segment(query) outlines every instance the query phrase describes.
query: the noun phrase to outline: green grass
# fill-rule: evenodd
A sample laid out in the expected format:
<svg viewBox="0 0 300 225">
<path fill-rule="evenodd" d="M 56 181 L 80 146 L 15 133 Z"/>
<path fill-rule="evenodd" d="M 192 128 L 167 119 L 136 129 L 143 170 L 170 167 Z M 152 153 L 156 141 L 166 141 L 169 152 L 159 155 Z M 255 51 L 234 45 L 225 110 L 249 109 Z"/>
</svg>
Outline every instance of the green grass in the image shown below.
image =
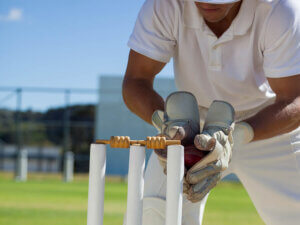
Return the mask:
<svg viewBox="0 0 300 225">
<path fill-rule="evenodd" d="M 0 173 L 0 225 L 81 225 L 86 224 L 87 194 L 88 186 L 88 181 L 87 176 L 76 176 L 74 182 L 70 183 L 62 183 L 60 175 L 46 175 L 34 174 L 30 175 L 28 182 L 23 183 L 14 181 L 12 175 L 7 173 Z M 204 221 L 204 225 L 262 225 L 264 224 L 257 214 L 247 194 L 241 185 L 237 183 L 221 183 L 213 190 L 207 203 Z M 109 178 L 106 183 L 105 192 L 105 202 L 104 225 L 121 225 L 126 207 L 126 192 L 127 188 L 126 184 L 119 179 Z"/>
</svg>

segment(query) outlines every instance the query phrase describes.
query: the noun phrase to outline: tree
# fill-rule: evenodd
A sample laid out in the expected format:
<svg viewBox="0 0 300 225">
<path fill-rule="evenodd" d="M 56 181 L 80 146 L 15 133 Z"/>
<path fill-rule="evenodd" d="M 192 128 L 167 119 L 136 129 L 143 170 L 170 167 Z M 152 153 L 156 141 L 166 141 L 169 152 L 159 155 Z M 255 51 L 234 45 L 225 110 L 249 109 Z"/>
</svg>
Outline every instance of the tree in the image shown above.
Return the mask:
<svg viewBox="0 0 300 225">
<path fill-rule="evenodd" d="M 70 115 L 70 146 L 72 151 L 76 153 L 87 151 L 89 150 L 89 144 L 93 141 L 94 135 L 94 129 L 95 105 L 75 105 L 68 108 Z M 49 140 L 57 145 L 62 145 L 64 141 L 64 118 L 65 108 L 56 108 L 54 109 L 50 109 L 44 114 L 43 120 L 47 123 L 46 132 L 47 136 Z"/>
</svg>

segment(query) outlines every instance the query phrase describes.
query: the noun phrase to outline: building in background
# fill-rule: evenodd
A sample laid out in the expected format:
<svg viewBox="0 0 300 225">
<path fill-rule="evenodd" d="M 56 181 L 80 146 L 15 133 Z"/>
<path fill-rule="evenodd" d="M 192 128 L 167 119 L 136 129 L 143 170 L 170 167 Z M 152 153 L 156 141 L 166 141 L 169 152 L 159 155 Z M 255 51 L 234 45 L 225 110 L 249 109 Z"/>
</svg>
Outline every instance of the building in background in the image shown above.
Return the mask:
<svg viewBox="0 0 300 225">
<path fill-rule="evenodd" d="M 99 86 L 99 96 L 98 107 L 96 115 L 96 126 L 95 139 L 108 139 L 112 136 L 130 136 L 131 139 L 144 139 L 148 136 L 152 136 L 157 134 L 157 130 L 129 111 L 123 101 L 122 94 L 122 77 L 101 76 Z M 128 149 L 110 149 L 108 145 L 107 158 L 107 174 L 112 175 L 126 175 L 128 171 L 129 152 Z M 172 92 L 176 91 L 174 80 L 170 78 L 161 78 L 157 77 L 154 84 L 155 89 L 161 96 L 165 98 Z M 146 154 L 148 159 L 152 151 L 148 149 Z"/>
</svg>

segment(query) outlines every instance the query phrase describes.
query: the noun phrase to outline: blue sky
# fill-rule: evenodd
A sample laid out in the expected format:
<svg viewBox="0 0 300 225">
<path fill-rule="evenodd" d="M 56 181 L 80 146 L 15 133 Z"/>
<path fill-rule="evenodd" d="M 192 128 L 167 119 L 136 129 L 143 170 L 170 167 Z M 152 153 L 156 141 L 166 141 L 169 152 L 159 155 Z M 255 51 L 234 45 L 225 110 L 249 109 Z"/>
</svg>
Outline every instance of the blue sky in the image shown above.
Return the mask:
<svg viewBox="0 0 300 225">
<path fill-rule="evenodd" d="M 138 12 L 144 1 L 140 0 L 120 1 L 84 0 L 0 0 L 0 86 L 19 87 L 48 87 L 71 88 L 97 88 L 98 78 L 100 74 L 113 75 L 120 75 L 124 73 L 126 67 L 128 52 L 127 41 L 133 28 Z M 23 99 L 23 109 L 31 108 L 41 110 L 64 103 L 64 95 L 42 94 L 38 95 L 26 94 Z M 0 92 L 0 107 L 15 107 L 15 98 L 7 93 Z M 95 96 L 79 96 L 71 98 L 71 103 L 80 102 L 92 102 L 97 100 Z M 172 66 L 168 64 L 161 74 L 167 76 L 173 73 Z"/>
</svg>

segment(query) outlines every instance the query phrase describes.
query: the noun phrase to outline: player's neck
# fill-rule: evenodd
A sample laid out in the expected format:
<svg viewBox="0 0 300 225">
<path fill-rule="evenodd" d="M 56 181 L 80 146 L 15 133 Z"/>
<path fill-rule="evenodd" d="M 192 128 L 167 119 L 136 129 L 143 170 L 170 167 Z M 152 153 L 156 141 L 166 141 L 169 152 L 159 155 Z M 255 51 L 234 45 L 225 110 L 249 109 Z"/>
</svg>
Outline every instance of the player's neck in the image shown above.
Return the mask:
<svg viewBox="0 0 300 225">
<path fill-rule="evenodd" d="M 205 22 L 207 25 L 211 30 L 218 38 L 222 36 L 222 34 L 226 32 L 226 31 L 230 26 L 238 14 L 239 13 L 242 2 L 241 0 L 240 2 L 233 7 L 232 8 L 229 12 L 227 16 L 225 18 L 218 22 L 209 22 L 205 20 Z"/>
</svg>

